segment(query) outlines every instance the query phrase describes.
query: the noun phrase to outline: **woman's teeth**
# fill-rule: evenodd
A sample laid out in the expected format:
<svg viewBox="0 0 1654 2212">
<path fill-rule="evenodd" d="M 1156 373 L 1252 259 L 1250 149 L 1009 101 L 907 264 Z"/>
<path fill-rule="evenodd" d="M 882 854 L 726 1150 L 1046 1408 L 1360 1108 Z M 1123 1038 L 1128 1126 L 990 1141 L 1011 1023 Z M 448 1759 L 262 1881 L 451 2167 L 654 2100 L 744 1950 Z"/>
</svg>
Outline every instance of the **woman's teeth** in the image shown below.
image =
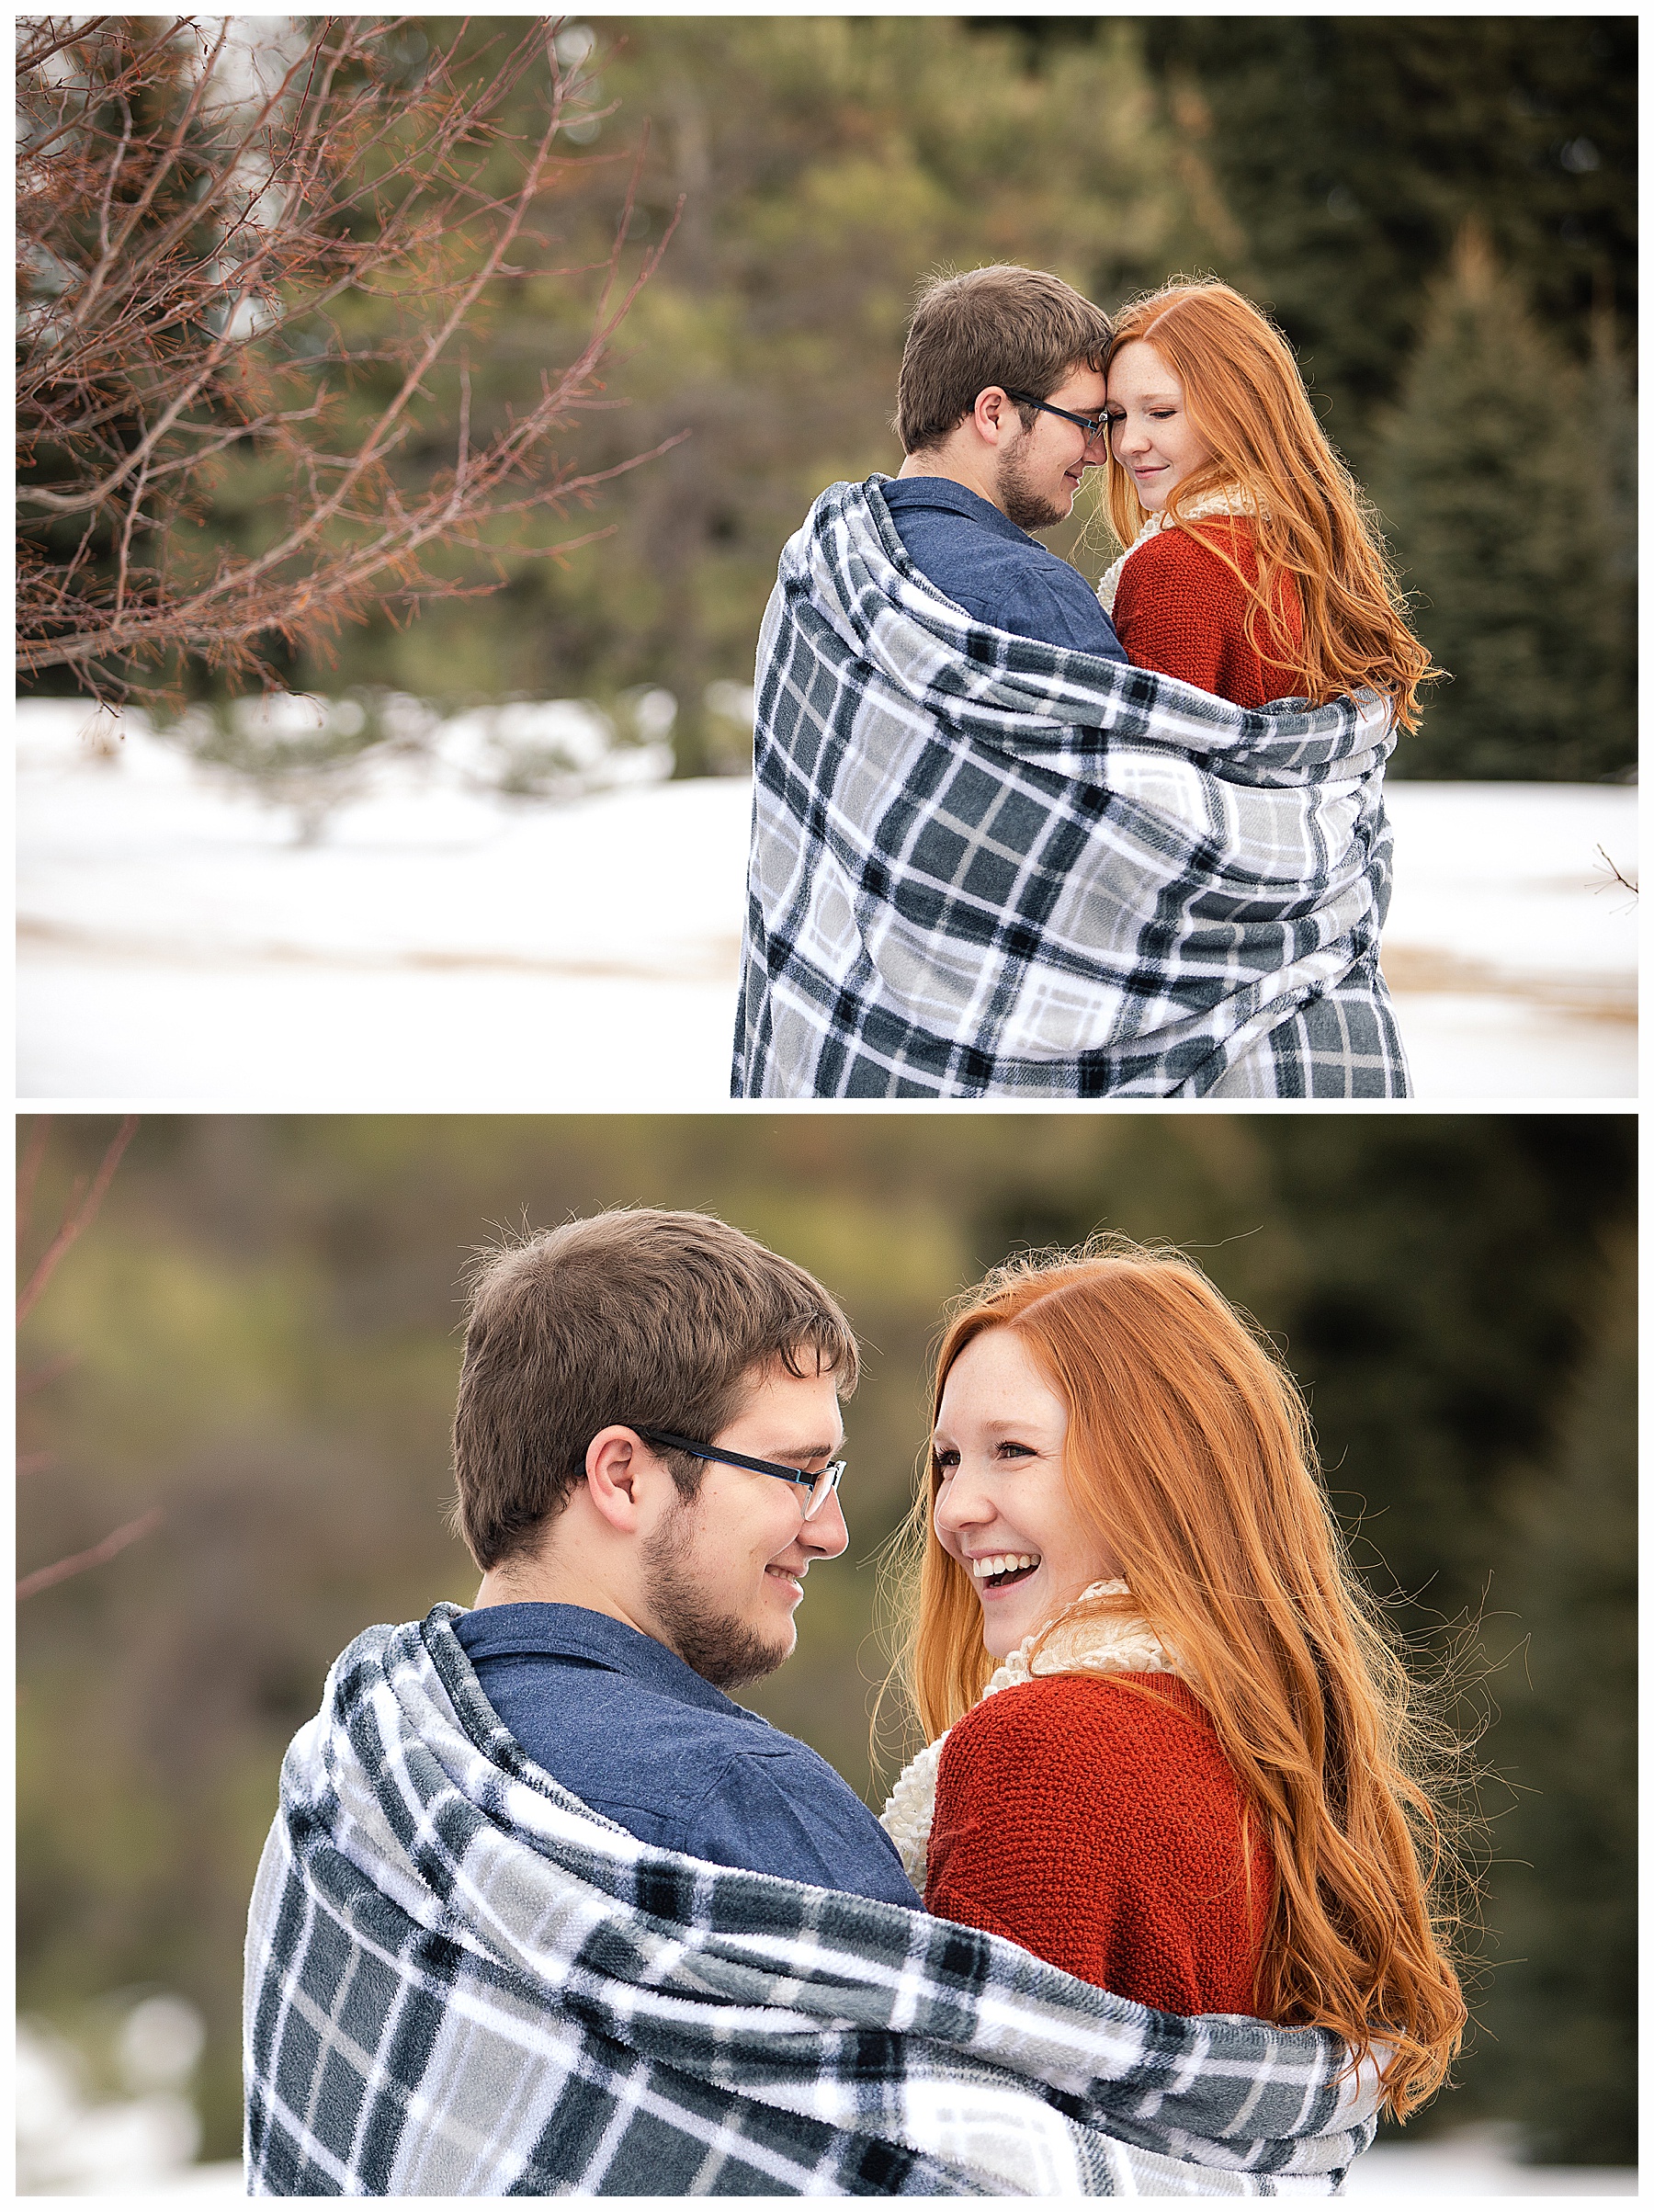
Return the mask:
<svg viewBox="0 0 1654 2212">
<path fill-rule="evenodd" d="M 1000 1578 L 1030 1571 L 1039 1564 L 1041 1555 L 1009 1554 L 987 1556 L 970 1561 L 973 1575 L 980 1582 L 995 1581 Z"/>
</svg>

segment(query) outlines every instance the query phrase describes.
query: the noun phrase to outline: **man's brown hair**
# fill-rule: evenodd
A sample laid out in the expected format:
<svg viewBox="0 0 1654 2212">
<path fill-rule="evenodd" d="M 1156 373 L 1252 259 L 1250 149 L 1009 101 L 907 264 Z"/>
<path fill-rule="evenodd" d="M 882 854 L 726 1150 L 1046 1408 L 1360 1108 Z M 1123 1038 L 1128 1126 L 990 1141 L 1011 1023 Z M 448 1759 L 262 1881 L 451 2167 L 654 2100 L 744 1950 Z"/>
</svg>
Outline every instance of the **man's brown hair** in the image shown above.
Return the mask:
<svg viewBox="0 0 1654 2212">
<path fill-rule="evenodd" d="M 465 1343 L 455 1421 L 456 1526 L 482 1571 L 532 1548 L 541 1526 L 560 1513 L 583 1473 L 589 1441 L 607 1425 L 653 1426 L 708 1444 L 738 1415 L 751 1372 L 778 1362 L 789 1374 L 833 1372 L 842 1396 L 854 1390 L 859 1365 L 855 1339 L 839 1305 L 808 1273 L 713 1216 L 638 1208 L 609 1211 L 481 1253 L 470 1273 Z M 663 1454 L 682 1495 L 695 1496 L 704 1464 L 681 1454 Z"/>
<path fill-rule="evenodd" d="M 940 444 L 971 413 L 979 391 L 992 385 L 1045 399 L 1080 366 L 1102 371 L 1113 330 L 1107 315 L 1055 275 L 1014 265 L 997 265 L 931 280 L 920 294 L 908 331 L 893 426 L 908 455 Z M 1036 410 L 1018 403 L 1024 428 L 1031 428 Z"/>
</svg>

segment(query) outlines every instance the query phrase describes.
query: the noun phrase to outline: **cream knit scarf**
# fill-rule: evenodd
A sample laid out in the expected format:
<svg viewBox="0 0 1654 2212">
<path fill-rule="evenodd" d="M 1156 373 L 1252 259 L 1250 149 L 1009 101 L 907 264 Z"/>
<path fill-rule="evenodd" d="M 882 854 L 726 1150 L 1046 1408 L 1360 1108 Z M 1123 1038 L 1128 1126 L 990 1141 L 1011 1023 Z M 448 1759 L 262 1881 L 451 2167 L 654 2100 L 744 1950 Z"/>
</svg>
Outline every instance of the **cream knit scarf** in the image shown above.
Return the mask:
<svg viewBox="0 0 1654 2212">
<path fill-rule="evenodd" d="M 1197 520 L 1220 514 L 1252 517 L 1256 511 L 1251 497 L 1238 485 L 1209 490 L 1184 505 L 1178 519 Z M 1148 516 L 1131 545 L 1105 572 L 1097 587 L 1097 596 L 1105 612 L 1112 618 L 1116 593 L 1125 564 L 1133 552 L 1165 527 L 1173 527 L 1173 519 L 1164 509 Z"/>
<path fill-rule="evenodd" d="M 1134 1616 L 1070 1621 L 1069 1616 L 1090 1598 L 1127 1594 L 1124 1581 L 1105 1581 L 1090 1585 L 1063 1613 L 1031 1662 L 1029 1656 L 1041 1632 L 1032 1633 L 995 1671 L 982 1693 L 983 1697 L 1038 1676 L 1057 1674 L 1103 1674 L 1118 1672 L 1182 1673 L 1182 1668 L 1141 1617 Z M 909 1878 L 923 1896 L 940 1757 L 949 1731 L 945 1731 L 913 1758 L 897 1781 L 880 1817 L 899 1852 Z"/>
</svg>

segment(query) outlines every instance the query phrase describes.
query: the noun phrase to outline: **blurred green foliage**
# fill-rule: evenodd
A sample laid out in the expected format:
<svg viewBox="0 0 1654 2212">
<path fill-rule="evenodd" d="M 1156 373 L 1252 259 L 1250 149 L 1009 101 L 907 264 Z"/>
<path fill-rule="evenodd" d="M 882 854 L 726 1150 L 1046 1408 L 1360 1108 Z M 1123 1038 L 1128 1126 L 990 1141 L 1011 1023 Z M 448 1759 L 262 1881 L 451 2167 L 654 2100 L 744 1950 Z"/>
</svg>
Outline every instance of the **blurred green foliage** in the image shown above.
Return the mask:
<svg viewBox="0 0 1654 2212">
<path fill-rule="evenodd" d="M 1499 1831 L 1498 1913 L 1501 1954 L 1522 1968 L 1495 1975 L 1483 2013 L 1490 2035 L 1481 2065 L 1490 2108 L 1517 2112 L 1540 2156 L 1601 2158 L 1609 2145 L 1628 2163 L 1636 2155 L 1635 2116 L 1626 2090 L 1637 2065 L 1636 1522 L 1626 1469 L 1635 1464 L 1637 1378 L 1636 1264 L 1628 1239 L 1609 1252 L 1614 1277 L 1602 1329 L 1569 1389 L 1553 1470 L 1530 1469 L 1510 1501 L 1515 1564 L 1503 1598 L 1526 1640 L 1501 1680 L 1501 1756 L 1517 1801 Z"/>
<path fill-rule="evenodd" d="M 1577 362 L 1590 355 L 1592 317 L 1606 311 L 1628 335 L 1637 314 L 1637 22 L 1626 16 L 1160 16 L 1143 25 L 1146 56 L 1203 155 L 1239 234 L 1229 276 L 1279 317 L 1325 401 L 1330 432 L 1360 472 L 1371 465 L 1376 414 L 1396 395 L 1419 334 L 1422 298 L 1467 220 L 1478 222 L 1536 316 Z"/>
<path fill-rule="evenodd" d="M 1433 691 L 1424 725 L 1397 755 L 1410 774 L 1596 780 L 1635 762 L 1637 648 L 1635 411 L 1606 314 L 1596 321 L 1592 357 L 1580 364 L 1534 318 L 1514 278 L 1500 268 L 1479 230 L 1467 229 L 1429 294 L 1420 344 L 1409 362 L 1397 405 L 1382 418 L 1372 489 L 1409 562 L 1408 583 L 1421 594 L 1420 630 L 1452 680 Z"/>
<path fill-rule="evenodd" d="M 467 1251 L 504 1231 L 619 1202 L 710 1208 L 817 1272 L 844 1301 L 868 1348 L 865 1385 L 848 1409 L 850 1552 L 810 1583 L 797 1656 L 752 1701 L 821 1750 L 877 1804 L 887 1778 L 868 1752 L 869 1704 L 886 1664 L 874 1620 L 875 1553 L 903 1513 L 926 1424 L 925 1356 L 945 1302 L 1012 1248 L 1110 1228 L 1182 1242 L 1275 1337 L 1309 1393 L 1334 1503 L 1399 1628 L 1444 1649 L 1468 1618 L 1498 1717 L 1481 1749 L 1492 1828 L 1475 2047 L 1424 2126 L 1504 2116 L 1535 2128 L 1552 2154 L 1590 2162 L 1632 2158 L 1633 1613 L 1631 1117 L 806 1116 L 162 1118 L 142 1125 L 96 1226 L 71 1253 L 23 1333 L 24 1452 L 52 1457 L 22 1479 L 19 1566 L 29 1571 L 159 1503 L 163 1526 L 109 1564 L 32 1598 L 20 1613 L 18 1740 L 19 1997 L 59 2021 L 108 1990 L 158 1983 L 199 2003 L 208 2017 L 207 2155 L 232 2155 L 238 2123 L 238 2000 L 243 1916 L 288 1737 L 316 1708 L 326 1665 L 359 1628 L 473 1595 L 477 1573 L 445 1526 L 461 1269 Z M 44 1243 L 71 1176 L 96 1163 L 108 1125 L 71 1118 L 55 1129 L 25 1253 Z"/>
<path fill-rule="evenodd" d="M 744 771 L 748 733 L 707 695 L 750 679 L 756 632 L 781 546 L 826 483 L 901 465 L 889 425 L 905 320 L 917 282 L 933 268 L 1008 258 L 1052 268 L 1108 306 L 1178 270 L 1210 269 L 1264 302 L 1298 349 L 1333 439 L 1361 475 L 1384 480 L 1386 520 L 1423 639 L 1455 675 L 1396 758 L 1401 776 L 1567 778 L 1622 773 L 1634 760 L 1629 356 L 1635 312 L 1636 20 L 1618 17 L 596 17 L 600 102 L 618 105 L 583 149 L 614 163 L 571 177 L 544 210 L 573 271 L 601 262 L 614 235 L 630 155 L 644 148 L 628 252 L 656 244 L 684 202 L 664 262 L 624 326 L 610 380 L 617 411 L 582 418 L 570 448 L 602 469 L 687 428 L 674 450 L 600 491 L 593 524 L 609 534 L 561 562 L 501 556 L 507 584 L 491 598 L 430 602 L 409 627 L 371 619 L 325 654 L 278 664 L 298 689 L 380 684 L 451 707 L 499 697 L 615 698 L 640 684 L 674 694 L 678 774 Z M 494 430 L 579 340 L 591 287 L 576 274 L 495 286 L 468 338 L 473 436 Z M 1454 243 L 1471 221 L 1485 233 L 1501 307 L 1479 314 L 1442 303 Z M 249 548 L 267 525 L 269 487 L 252 457 L 227 464 L 217 494 L 218 527 Z M 1093 576 L 1116 550 L 1096 513 L 1049 538 Z M 411 485 L 449 465 L 450 444 L 426 436 L 399 457 Z M 433 377 L 458 414 L 459 362 Z M 422 36 L 442 41 L 459 19 L 425 17 Z"/>
</svg>

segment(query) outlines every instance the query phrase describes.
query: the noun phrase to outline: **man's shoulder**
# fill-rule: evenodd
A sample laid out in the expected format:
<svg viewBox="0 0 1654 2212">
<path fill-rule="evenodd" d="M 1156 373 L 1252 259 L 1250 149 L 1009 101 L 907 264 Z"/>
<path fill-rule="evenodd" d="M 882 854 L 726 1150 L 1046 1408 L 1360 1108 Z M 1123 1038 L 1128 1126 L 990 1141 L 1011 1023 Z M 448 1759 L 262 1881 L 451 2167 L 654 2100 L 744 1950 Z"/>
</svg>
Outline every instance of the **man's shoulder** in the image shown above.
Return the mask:
<svg viewBox="0 0 1654 2212">
<path fill-rule="evenodd" d="M 962 534 L 1013 550 L 1045 550 L 990 500 L 956 479 L 929 473 L 885 480 L 877 486 L 893 517 L 927 531 L 939 530 L 953 535 Z"/>
<path fill-rule="evenodd" d="M 1042 584 L 1061 597 L 1091 596 L 1091 587 L 1074 565 L 1054 553 L 978 493 L 948 478 L 918 477 L 896 480 L 881 486 L 897 528 L 916 566 L 952 593 L 957 585 L 972 585 L 974 597 L 991 595 L 994 579 L 1014 576 L 1021 586 L 1037 589 Z"/>
<path fill-rule="evenodd" d="M 519 1604 L 478 1608 L 456 1618 L 453 1628 L 481 1678 L 517 1702 L 544 1701 L 574 1709 L 599 1742 L 622 1710 L 646 1721 L 642 1748 L 674 1760 L 717 1750 L 736 1755 L 824 1764 L 811 1748 L 731 1698 L 691 1669 L 668 1647 L 607 1615 L 566 1604 Z M 629 1740 L 629 1756 L 640 1747 Z"/>
</svg>

